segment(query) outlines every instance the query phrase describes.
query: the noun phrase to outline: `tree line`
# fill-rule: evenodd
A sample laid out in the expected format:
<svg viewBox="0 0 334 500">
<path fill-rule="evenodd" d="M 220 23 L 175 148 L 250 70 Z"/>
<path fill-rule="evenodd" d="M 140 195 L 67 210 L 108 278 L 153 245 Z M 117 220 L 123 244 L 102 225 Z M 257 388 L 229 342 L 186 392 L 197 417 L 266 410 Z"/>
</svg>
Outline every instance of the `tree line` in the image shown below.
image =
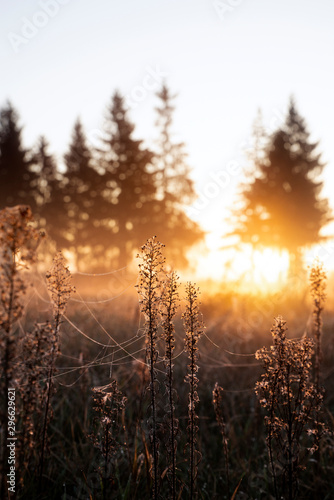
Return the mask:
<svg viewBox="0 0 334 500">
<path fill-rule="evenodd" d="M 63 173 L 50 151 L 46 137 L 40 137 L 34 149 L 26 149 L 22 143 L 18 114 L 9 102 L 0 111 L 0 208 L 21 204 L 30 205 L 38 220 L 39 227 L 44 227 L 60 250 L 69 249 L 76 257 L 77 269 L 81 271 L 116 266 L 125 267 L 145 240 L 156 234 L 167 244 L 169 260 L 177 267 L 185 267 L 187 263 L 187 250 L 203 238 L 205 232 L 185 213 L 185 207 L 193 202 L 196 196 L 186 157 L 184 144 L 173 140 L 172 129 L 175 97 L 164 83 L 157 95 L 158 100 L 156 125 L 159 137 L 153 149 L 133 137 L 135 127 L 129 118 L 124 99 L 119 92 L 115 92 L 108 107 L 104 130 L 98 147 L 91 148 L 80 120 L 75 122 L 68 148 L 63 158 L 66 169 Z M 241 245 L 248 244 L 258 248 L 275 247 L 280 250 L 286 249 L 291 257 L 291 271 L 299 272 L 301 265 L 301 249 L 323 240 L 322 228 L 333 219 L 328 200 L 321 198 L 322 183 L 318 178 L 324 167 L 318 149 L 318 143 L 312 142 L 305 121 L 297 111 L 295 102 L 291 98 L 285 120 L 272 132 L 266 132 L 259 116 L 255 123 L 250 157 L 251 171 L 245 181 L 240 184 L 239 201 L 231 210 L 230 219 L 233 229 L 230 235 L 235 235 Z"/>
<path fill-rule="evenodd" d="M 28 149 L 23 145 L 18 113 L 9 101 L 0 111 L 0 208 L 22 204 L 30 205 L 40 225 L 55 242 L 59 250 L 67 249 L 74 253 L 78 270 L 93 269 L 103 269 L 106 264 L 123 267 L 128 264 L 134 253 L 147 238 L 157 233 L 170 249 L 170 257 L 175 264 L 181 267 L 187 265 L 186 250 L 203 238 L 204 231 L 186 215 L 185 207 L 195 199 L 195 192 L 187 162 L 184 144 L 173 140 L 172 129 L 175 97 L 164 84 L 157 94 L 158 101 L 156 126 L 159 131 L 159 136 L 154 149 L 146 147 L 143 140 L 134 139 L 134 125 L 129 118 L 124 99 L 119 92 L 115 92 L 108 107 L 104 129 L 98 148 L 90 146 L 80 119 L 75 122 L 68 148 L 63 157 L 65 172 L 60 169 L 45 137 L 41 135 L 35 147 Z"/>
</svg>

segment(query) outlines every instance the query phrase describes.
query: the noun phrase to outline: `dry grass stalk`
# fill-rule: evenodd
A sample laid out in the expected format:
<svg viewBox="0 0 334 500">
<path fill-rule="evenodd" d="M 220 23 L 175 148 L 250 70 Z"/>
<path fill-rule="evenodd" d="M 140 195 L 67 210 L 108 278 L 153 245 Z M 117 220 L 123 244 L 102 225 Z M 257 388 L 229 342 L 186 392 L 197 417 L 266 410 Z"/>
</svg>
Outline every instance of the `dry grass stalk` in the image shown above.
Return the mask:
<svg viewBox="0 0 334 500">
<path fill-rule="evenodd" d="M 158 480 L 158 465 L 159 459 L 158 448 L 159 446 L 157 434 L 157 417 L 156 386 L 157 380 L 155 366 L 158 358 L 157 341 L 157 335 L 160 315 L 159 310 L 161 295 L 161 276 L 164 270 L 165 259 L 162 254 L 162 249 L 164 245 L 157 241 L 156 237 L 152 237 L 142 246 L 140 255 L 142 262 L 139 266 L 139 282 L 137 286 L 140 297 L 140 306 L 145 318 L 146 344 L 146 360 L 149 368 L 150 376 L 150 383 L 149 387 L 151 398 L 151 414 L 150 437 L 152 448 L 153 461 L 152 466 L 152 477 L 153 481 L 152 494 L 153 499 L 157 499 L 159 487 Z"/>
<path fill-rule="evenodd" d="M 216 383 L 212 395 L 213 400 L 213 404 L 216 418 L 222 437 L 223 446 L 225 462 L 225 472 L 227 484 L 227 492 L 229 498 L 230 492 L 229 469 L 229 464 L 228 441 L 226 431 L 225 424 L 221 407 L 222 399 L 223 388 L 219 386 L 217 382 Z"/>
<path fill-rule="evenodd" d="M 195 484 L 197 476 L 198 466 L 201 457 L 200 453 L 196 448 L 197 441 L 196 436 L 199 429 L 197 424 L 198 420 L 196 412 L 196 405 L 199 401 L 197 390 L 199 380 L 197 376 L 198 370 L 197 360 L 199 355 L 198 348 L 198 342 L 203 330 L 203 325 L 199 308 L 199 302 L 198 298 L 199 290 L 195 285 L 190 282 L 186 286 L 186 309 L 183 315 L 184 325 L 186 333 L 185 344 L 189 362 L 187 366 L 188 370 L 185 381 L 189 383 L 188 408 L 188 422 L 189 444 L 190 455 L 189 458 L 189 477 L 190 483 L 189 487 L 191 499 L 195 498 L 196 491 Z"/>
<path fill-rule="evenodd" d="M 322 264 L 318 259 L 316 259 L 311 269 L 310 276 L 310 282 L 311 294 L 313 301 L 313 331 L 315 339 L 315 361 L 314 365 L 315 377 L 315 384 L 318 391 L 320 390 L 320 378 L 321 348 L 322 322 L 321 314 L 323 310 L 326 297 L 326 282 L 327 276 Z"/>
<path fill-rule="evenodd" d="M 32 461 L 41 438 L 41 422 L 43 422 L 42 408 L 46 397 L 48 368 L 51 354 L 50 345 L 53 341 L 53 337 L 54 333 L 51 324 L 47 322 L 44 324 L 36 324 L 32 332 L 27 332 L 20 342 L 19 367 L 19 390 L 22 406 L 20 412 L 22 427 L 19 437 L 19 465 L 18 469 L 21 475 L 21 485 L 23 485 L 23 477 L 31 468 L 35 468 L 35 464 Z"/>
<path fill-rule="evenodd" d="M 302 444 L 302 439 L 308 436 L 314 437 L 317 432 L 318 422 L 314 421 L 320 406 L 322 398 L 311 381 L 311 361 L 314 351 L 314 342 L 308 338 L 297 341 L 287 339 L 285 321 L 279 316 L 275 321 L 272 330 L 273 344 L 269 349 L 263 348 L 256 352 L 256 358 L 262 361 L 264 366 L 264 372 L 256 386 L 256 392 L 259 398 L 261 406 L 266 409 L 267 414 L 265 418 L 267 430 L 267 441 L 269 457 L 273 476 L 276 499 L 280 499 L 282 494 L 289 500 L 297 498 L 299 489 L 298 484 L 299 472 L 302 468 L 301 461 L 302 456 L 315 451 L 315 445 L 307 450 Z M 281 477 L 281 486 L 279 489 L 278 478 L 279 473 Z"/>
<path fill-rule="evenodd" d="M 113 482 L 112 470 L 113 466 L 113 460 L 120 447 L 117 437 L 122 426 L 121 417 L 126 404 L 126 399 L 118 388 L 116 379 L 108 385 L 101 388 L 93 388 L 94 407 L 95 413 L 93 439 L 94 444 L 101 452 L 103 459 L 103 468 L 99 471 L 103 482 L 103 499 L 107 499 L 108 488 L 108 484 Z"/>
<path fill-rule="evenodd" d="M 15 329 L 16 322 L 21 317 L 23 308 L 22 298 L 26 291 L 26 285 L 22 277 L 22 271 L 35 261 L 35 251 L 38 245 L 40 236 L 37 230 L 32 227 L 33 220 L 30 208 L 22 205 L 3 209 L 0 213 L 0 406 L 1 410 L 0 419 L 1 434 L 0 447 L 0 495 L 5 493 L 5 481 L 7 466 L 7 461 L 6 457 L 7 449 L 6 443 L 8 434 L 7 423 L 7 399 L 8 389 L 17 385 L 14 374 L 14 360 L 16 356 L 19 337 Z"/>
<path fill-rule="evenodd" d="M 48 291 L 50 291 L 53 304 L 54 316 L 52 335 L 49 342 L 50 354 L 48 362 L 47 385 L 45 401 L 45 410 L 43 420 L 43 425 L 41 441 L 42 443 L 41 447 L 39 483 L 41 487 L 43 473 L 45 448 L 46 444 L 47 430 L 50 418 L 50 406 L 53 387 L 53 378 L 55 370 L 55 363 L 59 348 L 59 332 L 62 316 L 65 312 L 68 301 L 71 295 L 75 290 L 71 283 L 71 274 L 66 264 L 66 262 L 61 252 L 58 252 L 54 258 L 53 264 L 50 270 L 46 273 Z"/>
<path fill-rule="evenodd" d="M 178 428 L 178 421 L 175 417 L 174 389 L 173 370 L 174 365 L 173 360 L 173 352 L 175 348 L 175 330 L 173 321 L 177 311 L 179 299 L 178 287 L 179 289 L 178 277 L 174 271 L 167 276 L 163 285 L 162 300 L 162 322 L 163 334 L 162 336 L 165 341 L 165 354 L 164 361 L 166 369 L 166 390 L 168 399 L 168 403 L 165 408 L 166 410 L 167 424 L 169 428 L 169 436 L 167 450 L 169 456 L 168 473 L 167 475 L 170 481 L 171 487 L 171 498 L 175 500 L 176 496 L 176 449 L 177 447 L 176 436 Z"/>
<path fill-rule="evenodd" d="M 324 394 L 324 390 L 321 386 L 321 371 L 322 349 L 321 350 L 322 326 L 323 323 L 321 315 L 324 308 L 326 297 L 326 284 L 327 276 L 322 264 L 317 257 L 312 266 L 309 277 L 311 294 L 313 301 L 313 333 L 315 340 L 314 371 L 314 375 L 315 387 L 320 397 Z M 322 435 L 328 431 L 320 422 L 319 423 L 315 437 L 315 445 L 317 449 L 315 456 L 319 472 L 320 462 L 320 439 Z M 318 412 L 316 418 L 317 423 L 320 420 Z"/>
</svg>

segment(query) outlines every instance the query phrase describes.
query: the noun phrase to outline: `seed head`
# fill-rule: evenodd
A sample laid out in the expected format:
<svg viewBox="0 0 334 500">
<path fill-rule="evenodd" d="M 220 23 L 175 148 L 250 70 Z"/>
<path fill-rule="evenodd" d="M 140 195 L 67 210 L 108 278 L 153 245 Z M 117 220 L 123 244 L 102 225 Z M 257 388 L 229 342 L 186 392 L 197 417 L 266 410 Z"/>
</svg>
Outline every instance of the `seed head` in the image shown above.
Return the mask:
<svg viewBox="0 0 334 500">
<path fill-rule="evenodd" d="M 66 307 L 71 294 L 75 289 L 71 284 L 71 274 L 68 268 L 65 264 L 67 264 L 61 252 L 58 252 L 54 258 L 53 264 L 50 270 L 46 273 L 47 283 L 48 288 L 51 293 L 52 299 L 56 312 L 61 315 L 65 313 Z"/>
</svg>

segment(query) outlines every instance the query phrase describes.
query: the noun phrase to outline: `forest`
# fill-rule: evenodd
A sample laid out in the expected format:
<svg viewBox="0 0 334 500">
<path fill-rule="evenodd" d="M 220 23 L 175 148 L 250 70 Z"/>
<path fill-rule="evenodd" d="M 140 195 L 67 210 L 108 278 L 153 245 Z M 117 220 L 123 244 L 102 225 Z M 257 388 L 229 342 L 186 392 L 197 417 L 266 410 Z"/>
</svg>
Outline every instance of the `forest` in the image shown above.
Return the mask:
<svg viewBox="0 0 334 500">
<path fill-rule="evenodd" d="M 134 139 L 133 134 L 135 128 L 128 117 L 128 111 L 123 97 L 115 91 L 107 110 L 107 117 L 100 144 L 93 147 L 88 141 L 79 118 L 75 123 L 67 151 L 63 154 L 63 172 L 52 155 L 46 137 L 39 137 L 36 146 L 29 150 L 22 144 L 21 131 L 17 113 L 11 104 L 7 103 L 0 111 L 0 176 L 0 207 L 28 204 L 34 213 L 40 229 L 44 228 L 59 249 L 72 251 L 78 271 L 102 271 L 107 261 L 112 267 L 123 267 L 127 265 L 140 245 L 153 234 L 159 232 L 160 238 L 171 243 L 174 264 L 184 266 L 186 262 L 186 251 L 203 237 L 204 231 L 186 215 L 184 207 L 194 200 L 195 192 L 187 163 L 184 144 L 173 142 L 172 131 L 173 109 L 173 97 L 167 87 L 163 86 L 157 96 L 157 127 L 160 135 L 154 150 L 144 146 L 143 141 Z"/>
</svg>

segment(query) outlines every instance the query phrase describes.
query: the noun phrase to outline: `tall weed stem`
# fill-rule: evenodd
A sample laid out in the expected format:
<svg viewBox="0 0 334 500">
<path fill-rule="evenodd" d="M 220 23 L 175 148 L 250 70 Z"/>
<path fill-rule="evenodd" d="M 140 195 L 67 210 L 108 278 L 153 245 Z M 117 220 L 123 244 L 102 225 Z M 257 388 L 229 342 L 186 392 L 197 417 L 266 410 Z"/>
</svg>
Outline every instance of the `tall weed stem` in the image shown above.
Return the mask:
<svg viewBox="0 0 334 500">
<path fill-rule="evenodd" d="M 153 461 L 152 468 L 152 477 L 153 481 L 152 492 L 152 498 L 156 500 L 158 497 L 159 486 L 158 482 L 159 466 L 158 468 L 159 456 L 158 450 L 159 444 L 157 434 L 157 418 L 156 387 L 157 383 L 156 370 L 155 366 L 158 358 L 157 341 L 157 336 L 159 321 L 159 306 L 161 298 L 161 274 L 163 273 L 165 260 L 162 254 L 162 249 L 164 246 L 154 236 L 142 246 L 140 255 L 142 262 L 139 266 L 139 282 L 137 286 L 140 297 L 140 306 L 145 318 L 146 346 L 146 358 L 150 375 L 150 383 L 149 387 L 151 399 L 151 415 L 150 436 L 152 448 Z"/>
</svg>

